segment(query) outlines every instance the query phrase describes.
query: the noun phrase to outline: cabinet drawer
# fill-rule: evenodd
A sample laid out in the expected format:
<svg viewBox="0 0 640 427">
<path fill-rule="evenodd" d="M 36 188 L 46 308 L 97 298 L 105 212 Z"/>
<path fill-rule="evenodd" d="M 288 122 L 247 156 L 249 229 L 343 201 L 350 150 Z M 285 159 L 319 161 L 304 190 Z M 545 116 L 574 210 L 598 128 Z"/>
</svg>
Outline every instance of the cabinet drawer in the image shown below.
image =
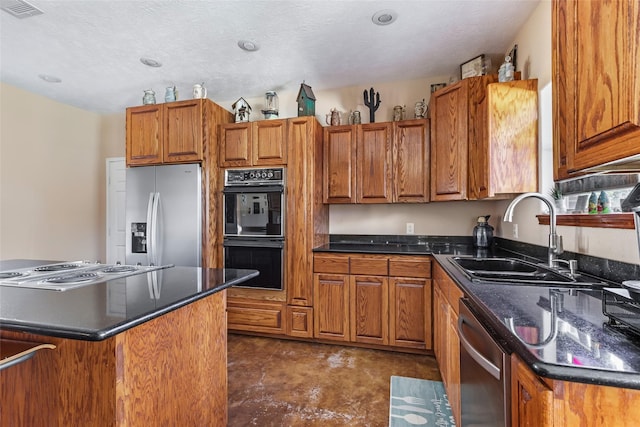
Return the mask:
<svg viewBox="0 0 640 427">
<path fill-rule="evenodd" d="M 252 303 L 237 303 L 229 302 L 227 309 L 227 314 L 228 328 L 237 330 L 273 333 L 283 333 L 284 331 L 282 319 L 282 315 L 284 310 L 283 304 L 277 303 L 264 303 L 260 302 Z"/>
<path fill-rule="evenodd" d="M 365 275 L 386 276 L 389 274 L 388 261 L 388 257 L 355 257 L 353 255 L 350 259 L 350 275 Z"/>
<path fill-rule="evenodd" d="M 431 262 L 429 258 L 425 257 L 391 257 L 389 260 L 389 276 L 394 277 L 406 277 L 429 278 L 431 277 Z"/>
<path fill-rule="evenodd" d="M 340 255 L 316 254 L 314 257 L 314 272 L 319 273 L 349 274 L 349 257 L 346 255 Z"/>
</svg>

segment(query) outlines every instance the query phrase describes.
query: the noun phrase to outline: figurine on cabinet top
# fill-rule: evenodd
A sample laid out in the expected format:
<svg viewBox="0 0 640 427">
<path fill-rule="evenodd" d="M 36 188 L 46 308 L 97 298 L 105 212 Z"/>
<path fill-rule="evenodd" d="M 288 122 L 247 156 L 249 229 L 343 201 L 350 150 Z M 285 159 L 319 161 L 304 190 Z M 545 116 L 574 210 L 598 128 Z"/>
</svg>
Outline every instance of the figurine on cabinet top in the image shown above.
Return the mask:
<svg viewBox="0 0 640 427">
<path fill-rule="evenodd" d="M 234 111 L 235 115 L 235 122 L 238 123 L 245 122 L 249 122 L 249 118 L 251 110 L 251 107 L 245 99 L 241 97 L 231 106 Z"/>
<path fill-rule="evenodd" d="M 315 116 L 315 103 L 316 99 L 314 94 L 310 86 L 306 85 L 303 80 L 299 92 L 297 96 L 298 110 L 298 117 L 307 116 Z"/>
</svg>

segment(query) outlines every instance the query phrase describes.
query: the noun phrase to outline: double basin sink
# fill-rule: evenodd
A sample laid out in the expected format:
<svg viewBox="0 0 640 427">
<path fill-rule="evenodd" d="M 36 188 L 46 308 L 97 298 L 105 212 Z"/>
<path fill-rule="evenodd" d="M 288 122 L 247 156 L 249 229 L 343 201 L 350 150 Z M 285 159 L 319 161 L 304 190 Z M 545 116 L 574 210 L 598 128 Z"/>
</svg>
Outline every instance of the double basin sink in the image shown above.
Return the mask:
<svg viewBox="0 0 640 427">
<path fill-rule="evenodd" d="M 539 264 L 516 258 L 481 258 L 457 257 L 449 258 L 453 265 L 463 272 L 474 283 L 500 283 L 516 285 L 561 286 L 600 287 L 606 286 L 607 284 L 593 277 L 582 274 L 572 274 L 558 270 L 545 265 Z"/>
</svg>

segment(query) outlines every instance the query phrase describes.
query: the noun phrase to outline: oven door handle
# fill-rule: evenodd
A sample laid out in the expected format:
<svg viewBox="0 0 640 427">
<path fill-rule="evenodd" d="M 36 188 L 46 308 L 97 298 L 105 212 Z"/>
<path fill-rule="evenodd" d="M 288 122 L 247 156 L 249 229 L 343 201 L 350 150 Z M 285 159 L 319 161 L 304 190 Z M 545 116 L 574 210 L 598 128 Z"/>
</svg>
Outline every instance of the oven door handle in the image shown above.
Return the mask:
<svg viewBox="0 0 640 427">
<path fill-rule="evenodd" d="M 501 380 L 501 368 L 495 365 L 477 350 L 473 347 L 464 334 L 463 329 L 464 322 L 472 326 L 472 324 L 467 320 L 463 314 L 460 313 L 457 326 L 460 343 L 468 353 L 470 357 L 492 376 L 498 380 Z"/>
<path fill-rule="evenodd" d="M 237 240 L 225 240 L 223 243 L 223 247 L 252 247 L 275 248 L 284 248 L 284 242 L 282 239 L 278 240 L 267 239 L 253 240 Z"/>
<path fill-rule="evenodd" d="M 284 186 L 280 185 L 257 185 L 248 185 L 230 186 L 224 187 L 223 192 L 225 194 L 253 193 L 258 193 L 275 192 L 284 193 Z"/>
</svg>

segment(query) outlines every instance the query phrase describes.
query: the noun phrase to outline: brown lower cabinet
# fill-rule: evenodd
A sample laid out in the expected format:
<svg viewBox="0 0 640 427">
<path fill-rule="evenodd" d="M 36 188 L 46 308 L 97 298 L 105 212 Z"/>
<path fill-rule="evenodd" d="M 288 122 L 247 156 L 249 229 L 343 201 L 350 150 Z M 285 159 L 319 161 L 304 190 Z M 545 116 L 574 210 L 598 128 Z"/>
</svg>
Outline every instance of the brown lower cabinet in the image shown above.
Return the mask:
<svg viewBox="0 0 640 427">
<path fill-rule="evenodd" d="M 438 264 L 434 264 L 433 271 L 433 285 L 434 351 L 452 410 L 457 425 L 460 425 L 461 418 L 460 411 L 460 342 L 458 337 L 457 326 L 459 310 L 459 301 L 463 293 L 443 269 Z"/>
<path fill-rule="evenodd" d="M 511 427 L 578 427 L 637 426 L 640 419 L 640 390 L 548 379 L 536 375 L 517 354 L 513 353 L 511 357 Z M 433 283 L 434 351 L 457 425 L 461 425 L 460 398 L 460 346 L 457 331 L 458 308 L 459 300 L 464 294 L 438 263 L 433 265 Z"/>
<path fill-rule="evenodd" d="M 428 350 L 432 349 L 431 320 L 431 261 L 429 257 L 356 254 L 324 254 L 316 253 L 314 259 L 314 338 L 383 346 Z"/>
<path fill-rule="evenodd" d="M 560 426 L 600 427 L 617 426 L 637 426 L 640 419 L 640 390 L 555 380 L 538 377 L 517 355 L 512 354 L 512 365 L 511 395 L 512 403 L 512 426 L 533 426 L 537 427 Z"/>
</svg>

